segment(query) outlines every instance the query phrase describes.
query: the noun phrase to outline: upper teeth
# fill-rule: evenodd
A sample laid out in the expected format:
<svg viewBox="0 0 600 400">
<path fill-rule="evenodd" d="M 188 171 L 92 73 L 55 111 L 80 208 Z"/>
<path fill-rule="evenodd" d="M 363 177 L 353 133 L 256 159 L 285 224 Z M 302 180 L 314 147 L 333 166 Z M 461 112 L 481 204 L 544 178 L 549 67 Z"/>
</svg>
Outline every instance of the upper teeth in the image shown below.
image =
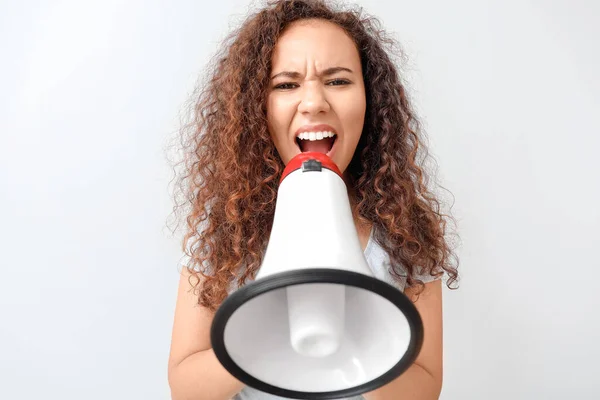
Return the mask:
<svg viewBox="0 0 600 400">
<path fill-rule="evenodd" d="M 332 132 L 326 131 L 323 131 L 319 132 L 305 132 L 301 133 L 297 136 L 299 139 L 306 140 L 314 141 L 317 140 L 321 140 L 321 139 L 335 136 L 336 135 Z"/>
</svg>

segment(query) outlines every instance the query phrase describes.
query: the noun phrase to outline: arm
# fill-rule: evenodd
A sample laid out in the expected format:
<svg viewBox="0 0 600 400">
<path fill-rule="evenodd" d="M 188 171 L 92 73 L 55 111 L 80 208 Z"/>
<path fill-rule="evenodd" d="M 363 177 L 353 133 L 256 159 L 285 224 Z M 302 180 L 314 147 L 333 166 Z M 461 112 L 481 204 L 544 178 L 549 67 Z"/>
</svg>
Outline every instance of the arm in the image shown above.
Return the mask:
<svg viewBox="0 0 600 400">
<path fill-rule="evenodd" d="M 218 360 L 210 346 L 210 328 L 213 318 L 213 313 L 197 304 L 197 298 L 193 295 L 191 286 L 188 281 L 189 273 L 184 267 L 180 278 L 176 304 L 168 368 L 168 379 L 171 391 L 172 400 L 221 400 L 230 399 L 245 386 L 228 373 Z"/>
<path fill-rule="evenodd" d="M 415 303 L 423 321 L 424 329 L 424 341 L 420 352 L 414 363 L 400 376 L 386 385 L 363 395 L 366 400 L 395 400 L 399 399 L 414 400 L 438 400 L 442 386 L 443 365 L 442 360 L 442 295 L 441 280 L 436 280 L 425 284 L 425 288 Z M 414 291 L 408 288 L 405 293 L 410 298 L 414 298 Z"/>
</svg>

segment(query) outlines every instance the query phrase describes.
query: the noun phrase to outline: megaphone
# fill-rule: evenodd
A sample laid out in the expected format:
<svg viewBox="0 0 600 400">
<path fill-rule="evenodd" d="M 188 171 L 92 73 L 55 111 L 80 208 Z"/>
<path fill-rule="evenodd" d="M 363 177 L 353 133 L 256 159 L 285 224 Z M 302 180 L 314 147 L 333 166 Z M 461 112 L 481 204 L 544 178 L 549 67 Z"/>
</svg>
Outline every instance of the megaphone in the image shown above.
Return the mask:
<svg viewBox="0 0 600 400">
<path fill-rule="evenodd" d="M 415 360 L 422 346 L 423 336 L 422 320 L 414 305 L 401 291 L 373 275 L 363 253 L 352 216 L 346 185 L 337 166 L 326 154 L 306 152 L 295 156 L 284 169 L 278 190 L 273 225 L 261 266 L 254 280 L 230 294 L 216 311 L 211 328 L 211 344 L 215 355 L 228 372 L 245 384 L 263 392 L 294 399 L 332 399 L 355 396 L 377 389 L 401 375 Z"/>
</svg>

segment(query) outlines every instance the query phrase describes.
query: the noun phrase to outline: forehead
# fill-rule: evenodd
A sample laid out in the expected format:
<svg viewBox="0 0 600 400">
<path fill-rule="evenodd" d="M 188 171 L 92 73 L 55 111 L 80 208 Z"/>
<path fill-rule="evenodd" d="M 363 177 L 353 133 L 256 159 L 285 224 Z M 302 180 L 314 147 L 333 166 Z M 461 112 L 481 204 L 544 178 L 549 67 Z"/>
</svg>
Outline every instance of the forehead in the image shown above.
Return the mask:
<svg viewBox="0 0 600 400">
<path fill-rule="evenodd" d="M 287 27 L 276 43 L 273 54 L 272 63 L 274 68 L 290 66 L 302 67 L 308 62 L 314 62 L 324 68 L 334 64 L 350 64 L 355 65 L 360 63 L 358 51 L 354 42 L 343 28 L 331 22 L 313 19 L 297 21 Z"/>
</svg>

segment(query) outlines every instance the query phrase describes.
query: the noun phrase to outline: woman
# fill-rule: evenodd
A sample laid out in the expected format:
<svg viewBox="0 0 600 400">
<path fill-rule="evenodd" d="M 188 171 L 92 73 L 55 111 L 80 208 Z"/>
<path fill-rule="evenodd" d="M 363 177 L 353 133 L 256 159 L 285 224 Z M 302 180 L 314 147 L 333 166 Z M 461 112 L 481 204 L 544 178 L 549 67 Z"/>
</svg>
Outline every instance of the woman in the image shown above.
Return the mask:
<svg viewBox="0 0 600 400">
<path fill-rule="evenodd" d="M 359 12 L 335 10 L 320 1 L 275 1 L 250 17 L 231 36 L 195 106 L 195 121 L 184 134 L 186 168 L 180 182 L 188 200 L 187 231 L 183 246 L 190 258 L 181 275 L 175 314 L 169 366 L 169 380 L 173 399 L 272 399 L 276 397 L 244 386 L 221 366 L 210 347 L 209 331 L 214 312 L 230 292 L 253 279 L 260 265 L 272 224 L 279 177 L 287 162 L 302 150 L 328 152 L 341 171 L 347 184 L 357 231 L 368 262 L 375 276 L 395 285 L 412 299 L 422 318 L 425 332 L 422 349 L 414 364 L 396 380 L 361 397 L 368 399 L 437 399 L 442 383 L 442 275 L 447 275 L 447 286 L 457 281 L 458 273 L 450 261 L 455 258 L 444 236 L 446 223 L 436 200 L 424 187 L 425 173 L 416 163 L 418 151 L 422 146 L 421 134 L 396 69 L 384 47 L 388 43 L 374 19 L 362 17 Z M 314 137 L 299 135 L 303 131 L 314 131 Z"/>
</svg>

